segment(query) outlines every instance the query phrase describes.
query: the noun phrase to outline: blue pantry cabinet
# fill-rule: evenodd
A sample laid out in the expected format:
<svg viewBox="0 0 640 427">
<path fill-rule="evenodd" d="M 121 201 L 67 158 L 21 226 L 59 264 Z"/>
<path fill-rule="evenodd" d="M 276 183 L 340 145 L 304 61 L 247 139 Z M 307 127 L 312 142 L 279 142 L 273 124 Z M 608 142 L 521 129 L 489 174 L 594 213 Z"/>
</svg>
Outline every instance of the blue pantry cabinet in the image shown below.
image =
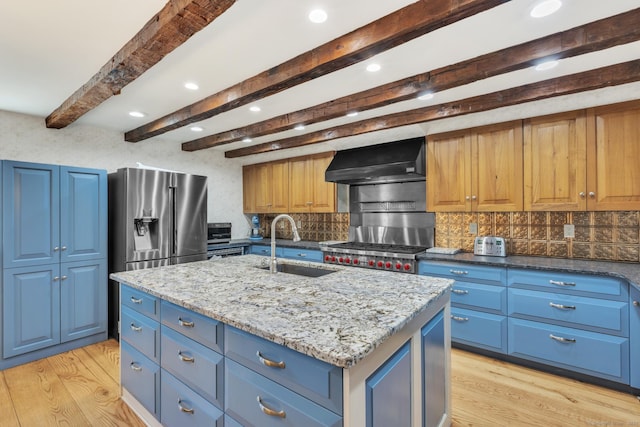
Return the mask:
<svg viewBox="0 0 640 427">
<path fill-rule="evenodd" d="M 6 368 L 88 344 L 106 339 L 107 297 L 107 190 L 106 171 L 101 170 L 1 160 L 2 178 L 2 273 L 0 314 L 1 352 L 0 369 Z"/>
</svg>

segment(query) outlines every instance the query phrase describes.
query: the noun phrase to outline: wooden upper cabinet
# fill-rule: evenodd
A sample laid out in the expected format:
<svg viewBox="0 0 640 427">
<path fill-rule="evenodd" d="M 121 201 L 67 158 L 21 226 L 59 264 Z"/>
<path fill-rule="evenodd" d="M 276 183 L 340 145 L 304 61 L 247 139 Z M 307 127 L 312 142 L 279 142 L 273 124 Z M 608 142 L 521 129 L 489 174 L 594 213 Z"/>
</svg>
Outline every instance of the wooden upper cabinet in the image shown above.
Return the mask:
<svg viewBox="0 0 640 427">
<path fill-rule="evenodd" d="M 541 211 L 572 211 L 585 210 L 587 205 L 586 194 L 586 133 L 587 129 L 585 111 L 577 111 L 524 120 L 524 210 Z"/>
<path fill-rule="evenodd" d="M 289 176 L 290 180 L 289 191 L 289 212 L 335 212 L 336 200 L 336 184 L 325 181 L 325 171 L 333 157 L 333 153 L 322 153 L 324 154 L 315 155 L 292 159 L 289 162 Z"/>
<path fill-rule="evenodd" d="M 470 166 L 471 159 L 470 150 L 470 138 L 468 134 L 463 132 L 433 135 L 427 138 L 426 153 L 427 177 L 427 192 L 426 199 L 428 212 L 460 212 L 468 209 L 466 197 L 470 197 Z"/>
<path fill-rule="evenodd" d="M 250 213 L 283 213 L 288 211 L 288 198 L 289 170 L 287 161 L 277 161 L 279 162 L 262 163 L 243 167 L 243 207 L 245 212 Z"/>
<path fill-rule="evenodd" d="M 431 136 L 427 137 L 427 211 L 439 212 L 480 211 L 518 211 L 523 209 L 523 186 L 522 163 L 523 156 L 522 121 L 516 121 L 502 124 Z"/>
<path fill-rule="evenodd" d="M 333 157 L 333 153 L 322 154 L 272 162 L 243 166 L 243 212 L 248 213 L 276 213 L 299 212 L 335 212 L 336 202 L 336 184 L 325 182 L 324 174 L 326 169 Z"/>
<path fill-rule="evenodd" d="M 587 210 L 640 210 L 640 100 L 603 107 L 599 107 L 587 110 L 588 135 L 587 142 Z"/>
</svg>

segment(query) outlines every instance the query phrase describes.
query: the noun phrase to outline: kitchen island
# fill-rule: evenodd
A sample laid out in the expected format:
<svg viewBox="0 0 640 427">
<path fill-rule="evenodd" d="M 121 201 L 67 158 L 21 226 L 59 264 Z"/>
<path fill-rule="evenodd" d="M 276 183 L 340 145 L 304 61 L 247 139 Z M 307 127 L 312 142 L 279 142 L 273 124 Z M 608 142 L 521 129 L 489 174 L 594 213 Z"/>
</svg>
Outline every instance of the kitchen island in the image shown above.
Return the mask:
<svg viewBox="0 0 640 427">
<path fill-rule="evenodd" d="M 222 426 L 298 426 L 381 426 L 388 425 L 433 426 L 450 424 L 449 397 L 449 293 L 452 280 L 289 261 L 280 263 L 298 266 L 314 274 L 320 269 L 332 271 L 319 277 L 285 273 L 272 274 L 266 268 L 268 257 L 248 255 L 151 269 L 111 274 L 111 278 L 121 283 L 122 382 L 124 399 L 151 425 L 196 424 L 196 419 L 206 419 L 203 423 Z"/>
</svg>

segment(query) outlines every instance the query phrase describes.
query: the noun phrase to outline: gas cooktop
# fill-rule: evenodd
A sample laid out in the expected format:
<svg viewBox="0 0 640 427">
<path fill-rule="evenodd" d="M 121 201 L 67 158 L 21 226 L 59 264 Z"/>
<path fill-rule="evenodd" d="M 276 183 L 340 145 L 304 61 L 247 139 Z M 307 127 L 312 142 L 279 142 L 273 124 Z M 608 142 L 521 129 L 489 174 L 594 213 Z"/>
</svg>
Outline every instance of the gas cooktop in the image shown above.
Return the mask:
<svg viewBox="0 0 640 427">
<path fill-rule="evenodd" d="M 327 246 L 331 249 L 341 249 L 350 250 L 367 251 L 380 252 L 404 254 L 416 254 L 424 251 L 429 247 L 391 244 L 376 243 L 356 242 L 346 242 Z"/>
<path fill-rule="evenodd" d="M 324 255 L 323 259 L 324 263 L 337 264 L 358 267 L 400 272 L 407 273 L 416 273 L 416 255 L 425 251 L 428 248 L 424 246 L 416 246 L 389 244 L 357 242 L 347 242 L 327 246 L 322 248 Z"/>
</svg>

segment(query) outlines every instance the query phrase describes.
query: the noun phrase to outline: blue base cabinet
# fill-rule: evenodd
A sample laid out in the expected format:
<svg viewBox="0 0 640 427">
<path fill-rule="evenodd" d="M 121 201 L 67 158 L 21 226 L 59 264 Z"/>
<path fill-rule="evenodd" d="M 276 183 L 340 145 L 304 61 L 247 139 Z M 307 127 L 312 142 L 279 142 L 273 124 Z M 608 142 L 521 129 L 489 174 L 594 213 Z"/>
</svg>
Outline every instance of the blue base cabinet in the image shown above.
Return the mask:
<svg viewBox="0 0 640 427">
<path fill-rule="evenodd" d="M 444 295 L 419 314 L 406 326 L 380 345 L 373 353 L 349 368 L 341 368 L 246 332 L 140 291 L 121 282 L 121 371 L 123 400 L 150 426 L 273 427 L 397 427 L 436 427 L 450 425 L 449 350 L 448 296 Z"/>
<path fill-rule="evenodd" d="M 107 305 L 107 197 L 106 171 L 101 170 L 0 160 L 1 175 L 2 271 L 0 315 L 1 353 L 0 370 L 106 339 Z"/>
<path fill-rule="evenodd" d="M 630 385 L 636 389 L 640 389 L 640 290 L 633 288 L 630 291 L 630 300 L 629 302 L 630 310 Z"/>
</svg>

